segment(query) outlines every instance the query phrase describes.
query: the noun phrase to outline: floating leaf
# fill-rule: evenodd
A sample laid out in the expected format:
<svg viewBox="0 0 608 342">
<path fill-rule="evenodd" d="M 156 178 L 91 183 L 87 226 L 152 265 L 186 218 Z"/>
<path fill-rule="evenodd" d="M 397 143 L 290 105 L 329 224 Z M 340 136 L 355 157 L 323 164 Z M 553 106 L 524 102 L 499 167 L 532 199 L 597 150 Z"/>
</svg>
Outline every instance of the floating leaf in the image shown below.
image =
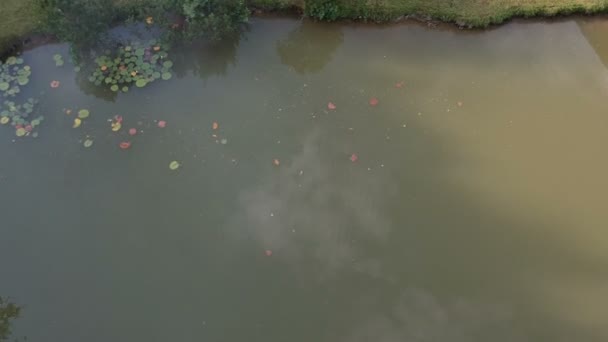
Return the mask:
<svg viewBox="0 0 608 342">
<path fill-rule="evenodd" d="M 128 132 L 129 134 L 129 135 L 133 136 L 137 134 L 137 129 L 133 128 L 130 128 Z"/>
<path fill-rule="evenodd" d="M 274 158 L 273 163 L 275 166 L 279 166 L 280 164 L 280 163 L 279 159 L 275 159 Z"/>
<path fill-rule="evenodd" d="M 177 170 L 180 166 L 179 162 L 175 161 L 172 161 L 169 165 L 170 170 Z"/>
<path fill-rule="evenodd" d="M 10 84 L 5 82 L 0 82 L 0 91 L 5 91 L 9 89 L 10 88 Z"/>
<path fill-rule="evenodd" d="M 111 128 L 112 126 L 112 131 L 116 132 L 120 130 L 122 126 L 121 122 L 114 122 L 113 124 L 112 122 Z"/>
<path fill-rule="evenodd" d="M 121 142 L 119 145 L 120 148 L 124 150 L 129 149 L 131 146 L 131 142 Z"/>
<path fill-rule="evenodd" d="M 265 255 L 269 257 L 273 255 L 273 254 L 272 250 L 265 250 Z"/>
<path fill-rule="evenodd" d="M 19 138 L 20 137 L 24 136 L 27 132 L 25 129 L 20 127 L 16 130 L 16 134 Z"/>
<path fill-rule="evenodd" d="M 51 88 L 58 88 L 60 86 L 60 82 L 56 80 L 52 81 L 50 84 Z"/>
<path fill-rule="evenodd" d="M 82 122 L 82 120 L 78 118 L 75 118 L 74 121 L 73 128 L 76 128 L 80 127 L 80 126 Z"/>
<path fill-rule="evenodd" d="M 81 67 L 79 66 L 75 66 L 74 69 L 75 72 L 77 73 L 81 71 Z"/>
<path fill-rule="evenodd" d="M 9 117 L 5 116 L 4 115 L 1 119 L 0 117 L 0 124 L 5 125 L 9 123 L 10 121 Z"/>
<path fill-rule="evenodd" d="M 376 98 L 374 97 L 369 100 L 370 107 L 371 106 L 377 106 L 379 104 L 379 100 Z"/>
<path fill-rule="evenodd" d="M 171 79 L 172 78 L 172 74 L 169 72 L 163 72 L 161 78 L 162 76 L 162 79 L 166 81 L 167 80 Z"/>
<path fill-rule="evenodd" d="M 136 82 L 136 86 L 140 88 L 145 87 L 147 85 L 147 81 L 143 79 L 138 79 Z"/>
<path fill-rule="evenodd" d="M 165 123 L 167 122 L 163 120 L 159 120 L 157 126 L 160 128 L 165 128 L 167 123 Z"/>
<path fill-rule="evenodd" d="M 163 61 L 163 67 L 167 69 L 171 68 L 173 66 L 173 62 L 169 61 L 165 61 L 164 63 Z"/>
<path fill-rule="evenodd" d="M 112 85 L 110 89 L 112 90 L 110 91 L 117 92 L 119 90 L 119 86 L 117 85 Z"/>
<path fill-rule="evenodd" d="M 219 128 L 219 124 L 217 122 L 213 122 L 212 127 L 213 130 L 217 130 Z"/>
<path fill-rule="evenodd" d="M 327 106 L 328 109 L 330 110 L 334 110 L 338 107 L 334 104 L 335 103 L 329 102 Z"/>
<path fill-rule="evenodd" d="M 83 146 L 86 148 L 88 148 L 92 146 L 93 144 L 93 140 L 89 139 L 88 139 L 84 141 Z"/>
<path fill-rule="evenodd" d="M 355 162 L 358 160 L 358 156 L 356 154 L 352 154 L 349 159 L 354 163 Z"/>
<path fill-rule="evenodd" d="M 81 109 L 78 113 L 78 117 L 81 119 L 85 119 L 85 118 L 89 117 L 90 113 L 89 110 L 85 109 Z"/>
<path fill-rule="evenodd" d="M 127 91 L 128 93 L 129 89 L 127 86 L 123 86 L 122 89 L 122 91 L 126 93 Z"/>
</svg>

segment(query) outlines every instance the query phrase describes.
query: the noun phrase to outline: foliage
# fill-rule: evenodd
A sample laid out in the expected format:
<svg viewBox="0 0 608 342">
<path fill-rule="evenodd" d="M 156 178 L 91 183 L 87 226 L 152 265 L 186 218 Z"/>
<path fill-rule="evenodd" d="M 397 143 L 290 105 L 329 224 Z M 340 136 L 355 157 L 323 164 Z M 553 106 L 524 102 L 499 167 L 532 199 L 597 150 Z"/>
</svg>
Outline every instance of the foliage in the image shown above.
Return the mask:
<svg viewBox="0 0 608 342">
<path fill-rule="evenodd" d="M 57 36 L 59 39 L 70 42 L 79 47 L 89 47 L 97 41 L 101 34 L 106 32 L 118 16 L 118 11 L 114 8 L 109 0 L 35 0 L 41 13 L 43 28 L 47 31 Z"/>
<path fill-rule="evenodd" d="M 13 57 L 9 57 L 4 64 L 0 60 L 0 93 L 5 97 L 15 97 L 20 91 L 20 87 L 28 84 L 31 73 L 31 68 L 27 65 L 23 65 L 24 61 L 22 58 Z"/>
<path fill-rule="evenodd" d="M 305 6 L 305 14 L 310 17 L 321 20 L 330 21 L 334 21 L 338 19 L 340 14 L 340 6 L 336 0 L 307 0 Z"/>
<path fill-rule="evenodd" d="M 30 97 L 24 104 L 18 104 L 12 101 L 5 100 L 0 112 L 0 124 L 4 125 L 9 124 L 15 128 L 15 134 L 19 137 L 28 136 L 37 137 L 37 133 L 35 130 L 41 123 L 45 119 L 41 114 L 34 119 L 32 119 L 37 101 Z"/>
<path fill-rule="evenodd" d="M 222 38 L 228 34 L 238 31 L 243 23 L 248 20 L 249 12 L 243 0 L 178 0 L 180 13 L 185 18 L 186 24 L 183 28 L 183 34 L 185 38 L 190 40 L 201 37 L 207 37 L 213 40 L 217 40 Z"/>
<path fill-rule="evenodd" d="M 10 57 L 3 63 L 0 62 L 0 98 L 5 99 L 0 106 L 0 125 L 10 125 L 14 127 L 15 133 L 18 137 L 27 136 L 37 136 L 35 129 L 41 122 L 44 118 L 40 116 L 34 119 L 31 119 L 37 101 L 31 98 L 22 104 L 7 98 L 15 98 L 21 92 L 21 88 L 29 83 L 29 78 L 31 74 L 31 70 L 29 66 L 25 65 L 23 59 L 15 57 Z"/>
<path fill-rule="evenodd" d="M 53 59 L 55 63 L 56 66 L 59 67 L 64 65 L 64 61 L 62 56 L 59 54 L 55 54 L 53 57 Z"/>
<path fill-rule="evenodd" d="M 120 46 L 114 54 L 110 54 L 110 51 L 106 51 L 106 54 L 95 59 L 96 64 L 95 69 L 89 77 L 89 81 L 93 83 L 97 86 L 105 85 L 115 92 L 121 91 L 127 92 L 130 86 L 134 85 L 139 88 L 144 87 L 154 81 L 160 79 L 167 80 L 172 77 L 172 69 L 173 63 L 169 60 L 165 45 L 153 40 L 144 43 L 140 43 L 136 42 L 125 46 Z"/>
<path fill-rule="evenodd" d="M 13 303 L 6 301 L 0 296 L 0 341 L 7 341 L 11 334 L 10 325 L 11 321 L 19 317 L 21 309 Z"/>
</svg>

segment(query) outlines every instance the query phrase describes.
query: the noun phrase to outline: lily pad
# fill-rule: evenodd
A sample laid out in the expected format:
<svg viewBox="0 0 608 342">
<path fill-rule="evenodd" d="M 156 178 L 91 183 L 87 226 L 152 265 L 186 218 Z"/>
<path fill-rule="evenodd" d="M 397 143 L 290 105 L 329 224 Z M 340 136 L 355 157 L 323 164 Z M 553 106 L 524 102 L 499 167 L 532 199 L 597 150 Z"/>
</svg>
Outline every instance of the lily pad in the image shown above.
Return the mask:
<svg viewBox="0 0 608 342">
<path fill-rule="evenodd" d="M 140 88 L 145 87 L 147 85 L 147 81 L 144 79 L 138 79 L 136 82 L 136 86 Z"/>
<path fill-rule="evenodd" d="M 170 170 L 176 170 L 180 167 L 180 163 L 176 161 L 172 161 L 169 165 Z"/>
<path fill-rule="evenodd" d="M 112 90 L 110 91 L 117 92 L 119 90 L 119 86 L 117 85 L 112 85 L 110 89 Z"/>
<path fill-rule="evenodd" d="M 74 121 L 73 128 L 78 128 L 82 124 L 82 120 L 78 118 L 75 118 Z"/>
<path fill-rule="evenodd" d="M 0 124 L 4 125 L 9 123 L 10 121 L 9 117 L 5 116 L 4 115 L 1 119 L 0 117 Z"/>
<path fill-rule="evenodd" d="M 93 140 L 89 139 L 86 139 L 83 144 L 84 147 L 87 148 L 91 147 L 93 144 Z"/>
<path fill-rule="evenodd" d="M 24 128 L 19 128 L 16 130 L 16 134 L 19 138 L 20 137 L 24 136 L 27 132 Z"/>
<path fill-rule="evenodd" d="M 111 128 L 112 126 L 112 131 L 116 132 L 120 130 L 122 126 L 123 125 L 119 122 L 114 122 L 116 123 L 112 123 Z"/>
<path fill-rule="evenodd" d="M 5 82 L 1 82 L 0 85 L 0 91 L 5 91 L 9 89 L 10 85 L 10 84 Z"/>
<path fill-rule="evenodd" d="M 173 62 L 171 61 L 166 61 L 163 63 L 163 67 L 168 69 L 172 67 L 173 66 Z"/>
<path fill-rule="evenodd" d="M 172 78 L 172 74 L 168 72 L 164 72 L 161 77 L 162 77 L 163 80 L 168 80 Z"/>
<path fill-rule="evenodd" d="M 128 93 L 129 89 L 127 86 L 123 86 L 122 89 L 122 91 L 126 93 L 127 91 Z"/>
<path fill-rule="evenodd" d="M 81 119 L 85 119 L 85 118 L 89 117 L 90 113 L 89 110 L 85 109 L 81 109 L 78 113 L 78 117 Z"/>
</svg>

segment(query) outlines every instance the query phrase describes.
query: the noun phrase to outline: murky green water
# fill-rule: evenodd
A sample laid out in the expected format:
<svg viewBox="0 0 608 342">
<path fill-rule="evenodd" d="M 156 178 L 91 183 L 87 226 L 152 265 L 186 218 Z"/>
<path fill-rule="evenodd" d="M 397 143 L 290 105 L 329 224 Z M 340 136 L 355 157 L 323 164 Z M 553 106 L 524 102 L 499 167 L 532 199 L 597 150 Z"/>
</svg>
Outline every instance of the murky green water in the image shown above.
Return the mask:
<svg viewBox="0 0 608 342">
<path fill-rule="evenodd" d="M 14 131 L 0 126 L 0 294 L 23 306 L 22 317 L 14 322 L 14 336 L 27 336 L 29 341 L 282 341 L 567 342 L 606 341 L 608 337 L 608 133 L 608 27 L 602 19 L 548 23 L 514 23 L 487 32 L 463 32 L 408 25 L 385 27 L 316 24 L 286 19 L 256 19 L 240 41 L 230 41 L 212 49 L 200 45 L 174 54 L 176 78 L 116 96 L 99 95 L 69 67 L 55 68 L 52 55 L 68 53 L 65 45 L 46 45 L 23 54 L 33 70 L 31 94 L 45 91 L 41 105 L 47 117 L 39 138 L 14 141 Z M 79 129 L 71 128 L 73 117 L 63 114 L 65 109 L 89 108 L 92 114 Z M 124 130 L 114 134 L 106 120 L 122 114 Z M 87 134 L 96 142 L 89 150 L 81 145 Z M 129 138 L 125 128 L 138 127 L 140 134 Z M 117 145 L 127 139 L 134 144 L 124 152 Z M 183 166 L 173 173 L 168 166 L 175 159 Z M 167 120 L 167 128 L 157 128 L 154 120 Z M 47 86 L 52 79 L 62 83 L 56 90 Z M 380 101 L 376 107 L 368 105 L 372 96 Z M 334 112 L 327 109 L 328 101 L 338 106 Z"/>
</svg>

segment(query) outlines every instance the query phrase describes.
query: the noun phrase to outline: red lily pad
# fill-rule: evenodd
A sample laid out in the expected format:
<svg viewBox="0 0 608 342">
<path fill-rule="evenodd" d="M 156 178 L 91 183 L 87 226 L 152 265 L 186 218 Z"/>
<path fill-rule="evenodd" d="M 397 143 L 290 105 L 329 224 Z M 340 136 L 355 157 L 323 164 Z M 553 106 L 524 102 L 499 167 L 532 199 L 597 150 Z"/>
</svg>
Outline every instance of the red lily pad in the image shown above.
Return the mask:
<svg viewBox="0 0 608 342">
<path fill-rule="evenodd" d="M 374 97 L 369 100 L 369 102 L 370 106 L 374 106 L 373 107 L 378 105 L 379 104 L 379 100 L 376 98 Z"/>
<path fill-rule="evenodd" d="M 26 125 L 24 129 L 28 132 L 31 132 L 33 128 L 31 125 Z"/>
<path fill-rule="evenodd" d="M 121 123 L 122 123 L 123 119 L 123 117 L 119 115 L 116 115 L 114 118 L 116 122 Z"/>
<path fill-rule="evenodd" d="M 167 121 L 161 120 L 159 122 L 158 120 L 157 126 L 160 128 L 165 128 L 167 123 L 165 122 Z"/>
<path fill-rule="evenodd" d="M 338 107 L 334 104 L 335 103 L 329 102 L 327 106 L 328 109 L 330 110 L 334 110 Z"/>
<path fill-rule="evenodd" d="M 358 156 L 356 154 L 352 154 L 349 159 L 354 163 L 355 162 L 358 160 Z"/>
<path fill-rule="evenodd" d="M 131 130 L 130 128 L 128 132 L 129 134 L 129 135 L 133 136 L 137 134 L 137 129 L 133 128 L 131 128 Z"/>
<path fill-rule="evenodd" d="M 272 250 L 265 250 L 265 255 L 269 257 L 272 256 L 273 253 Z"/>
<path fill-rule="evenodd" d="M 51 88 L 58 88 L 60 86 L 60 82 L 55 80 L 53 80 L 50 84 Z"/>
<path fill-rule="evenodd" d="M 128 142 L 124 141 L 126 142 L 121 142 L 119 145 L 120 148 L 124 150 L 129 149 L 131 146 L 131 142 Z"/>
</svg>

